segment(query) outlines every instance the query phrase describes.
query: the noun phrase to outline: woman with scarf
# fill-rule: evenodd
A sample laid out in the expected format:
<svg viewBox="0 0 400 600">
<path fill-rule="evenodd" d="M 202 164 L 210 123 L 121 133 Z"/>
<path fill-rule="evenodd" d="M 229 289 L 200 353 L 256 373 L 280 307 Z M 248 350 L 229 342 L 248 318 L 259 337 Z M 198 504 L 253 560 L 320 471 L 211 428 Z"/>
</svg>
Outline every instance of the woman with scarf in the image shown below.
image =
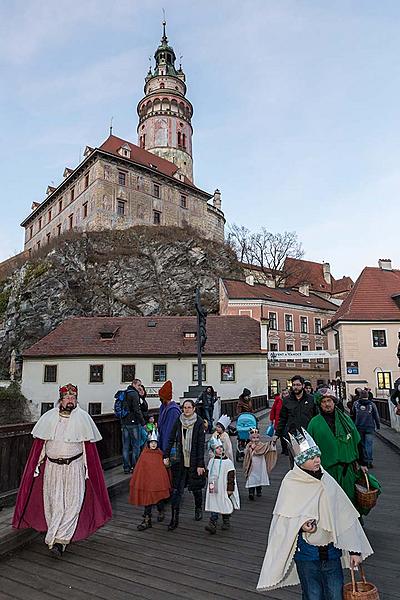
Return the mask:
<svg viewBox="0 0 400 600">
<path fill-rule="evenodd" d="M 251 392 L 248 388 L 244 388 L 242 393 L 239 398 L 236 408 L 236 414 L 237 416 L 243 413 L 254 413 L 253 406 L 251 396 Z"/>
<path fill-rule="evenodd" d="M 350 417 L 336 407 L 337 399 L 333 391 L 327 388 L 320 388 L 313 397 L 320 410 L 320 414 L 312 418 L 307 429 L 321 450 L 321 463 L 323 467 L 337 482 L 345 492 L 351 501 L 355 504 L 355 484 L 360 474 L 360 467 L 365 473 L 367 469 L 364 462 L 360 435 Z"/>
<path fill-rule="evenodd" d="M 186 486 L 193 493 L 195 505 L 195 520 L 199 522 L 202 518 L 202 490 L 206 483 L 204 458 L 205 446 L 205 435 L 203 421 L 195 412 L 195 404 L 193 400 L 185 400 L 182 406 L 183 412 L 177 420 L 172 428 L 167 448 L 164 453 L 164 466 L 171 466 L 173 489 L 171 500 L 172 517 L 168 529 L 173 530 L 177 528 L 179 523 L 179 511 L 181 499 Z"/>
</svg>

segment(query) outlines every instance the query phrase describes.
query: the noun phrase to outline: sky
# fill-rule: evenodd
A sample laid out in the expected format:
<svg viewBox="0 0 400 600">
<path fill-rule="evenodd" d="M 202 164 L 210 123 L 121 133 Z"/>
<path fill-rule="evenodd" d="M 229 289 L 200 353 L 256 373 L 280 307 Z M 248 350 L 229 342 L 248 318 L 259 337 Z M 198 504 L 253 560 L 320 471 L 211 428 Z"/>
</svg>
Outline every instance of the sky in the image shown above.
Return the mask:
<svg viewBox="0 0 400 600">
<path fill-rule="evenodd" d="M 166 8 L 167 34 L 177 56 L 181 55 L 188 86 L 187 96 L 194 106 L 193 129 L 195 183 L 210 192 L 219 187 L 227 221 L 256 230 L 262 225 L 271 231 L 296 231 L 304 247 L 306 260 L 329 261 L 334 277 L 349 275 L 356 278 L 364 266 L 377 266 L 378 258 L 391 258 L 395 267 L 400 267 L 398 235 L 393 225 L 399 220 L 400 160 L 400 2 L 394 0 L 168 0 L 31 0 L 10 0 L 0 3 L 0 261 L 22 250 L 23 232 L 20 223 L 29 213 L 32 202 L 44 200 L 47 186 L 60 183 L 64 167 L 76 167 L 86 145 L 98 146 L 107 138 L 111 116 L 115 135 L 136 143 L 137 104 L 143 94 L 144 77 L 161 36 L 162 8 Z"/>
</svg>

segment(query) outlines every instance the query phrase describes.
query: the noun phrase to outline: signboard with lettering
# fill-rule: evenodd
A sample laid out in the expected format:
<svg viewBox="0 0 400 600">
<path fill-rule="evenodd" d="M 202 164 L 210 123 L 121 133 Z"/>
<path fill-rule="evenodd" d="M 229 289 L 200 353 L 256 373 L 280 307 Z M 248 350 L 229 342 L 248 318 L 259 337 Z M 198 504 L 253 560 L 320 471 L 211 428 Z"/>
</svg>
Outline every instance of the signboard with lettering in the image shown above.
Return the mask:
<svg viewBox="0 0 400 600">
<path fill-rule="evenodd" d="M 348 375 L 358 375 L 359 373 L 359 365 L 358 361 L 349 361 L 351 362 L 346 362 L 346 371 Z"/>
<path fill-rule="evenodd" d="M 282 360 L 286 360 L 319 359 L 317 358 L 328 359 L 335 358 L 339 355 L 337 351 L 320 350 L 313 351 L 276 351 L 268 352 L 268 359 L 273 361 Z"/>
</svg>

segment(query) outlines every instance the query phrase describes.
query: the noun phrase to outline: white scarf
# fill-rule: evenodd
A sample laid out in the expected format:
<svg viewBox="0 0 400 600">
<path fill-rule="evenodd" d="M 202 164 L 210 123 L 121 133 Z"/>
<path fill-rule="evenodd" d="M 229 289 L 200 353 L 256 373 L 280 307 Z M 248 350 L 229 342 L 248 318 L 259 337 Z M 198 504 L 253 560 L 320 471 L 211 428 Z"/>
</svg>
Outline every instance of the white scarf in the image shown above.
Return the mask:
<svg viewBox="0 0 400 600">
<path fill-rule="evenodd" d="M 96 442 L 102 439 L 99 431 L 93 420 L 89 414 L 78 406 L 72 412 L 68 418 L 68 425 L 65 431 L 65 437 L 64 442 L 83 442 L 85 441 Z M 31 432 L 33 437 L 45 440 L 54 440 L 55 432 L 59 417 L 59 410 L 58 406 L 43 414 L 38 421 Z"/>
<path fill-rule="evenodd" d="M 325 470 L 320 481 L 295 465 L 293 469 L 287 473 L 282 482 L 273 513 L 269 534 L 267 548 L 257 587 L 257 591 L 262 591 L 297 584 L 299 580 L 293 558 L 296 550 L 298 533 L 306 521 L 315 519 L 317 523 L 317 531 L 313 534 L 303 534 L 306 541 L 312 545 L 321 546 L 331 543 L 343 551 L 342 564 L 349 568 L 349 551 L 360 553 L 363 559 L 374 553 L 358 519 L 358 513 L 340 486 Z"/>
<path fill-rule="evenodd" d="M 193 428 L 198 418 L 197 413 L 193 413 L 192 417 L 187 417 L 183 414 L 180 415 L 180 419 L 182 427 L 182 444 L 184 463 L 184 467 L 190 467 L 190 459 L 192 444 L 192 440 Z"/>
</svg>

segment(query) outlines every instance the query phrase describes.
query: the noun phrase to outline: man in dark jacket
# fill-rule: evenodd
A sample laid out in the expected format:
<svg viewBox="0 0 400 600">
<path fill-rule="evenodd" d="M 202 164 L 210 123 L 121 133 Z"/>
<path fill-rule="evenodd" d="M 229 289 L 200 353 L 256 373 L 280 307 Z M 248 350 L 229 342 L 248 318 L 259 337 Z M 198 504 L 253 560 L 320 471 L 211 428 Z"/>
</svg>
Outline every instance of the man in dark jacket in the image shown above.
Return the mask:
<svg viewBox="0 0 400 600">
<path fill-rule="evenodd" d="M 145 424 L 140 404 L 140 394 L 142 390 L 142 382 L 138 379 L 133 379 L 132 384 L 127 387 L 125 399 L 127 404 L 128 412 L 127 416 L 121 418 L 122 443 L 123 465 L 124 473 L 132 472 L 140 453 L 140 449 L 141 429 Z"/>
<path fill-rule="evenodd" d="M 302 428 L 306 429 L 310 421 L 318 412 L 312 395 L 306 393 L 304 389 L 304 379 L 300 375 L 296 375 L 291 379 L 292 387 L 290 394 L 283 401 L 278 425 L 274 439 L 287 436 L 288 432 L 294 432 Z M 292 469 L 294 463 L 293 456 L 289 453 L 290 464 Z"/>
<path fill-rule="evenodd" d="M 368 398 L 368 390 L 363 390 L 360 395 L 360 398 L 353 404 L 353 411 L 355 424 L 360 434 L 363 450 L 363 455 L 365 463 L 371 469 L 373 465 L 373 441 L 375 429 L 380 429 L 380 420 L 376 405 Z"/>
</svg>

